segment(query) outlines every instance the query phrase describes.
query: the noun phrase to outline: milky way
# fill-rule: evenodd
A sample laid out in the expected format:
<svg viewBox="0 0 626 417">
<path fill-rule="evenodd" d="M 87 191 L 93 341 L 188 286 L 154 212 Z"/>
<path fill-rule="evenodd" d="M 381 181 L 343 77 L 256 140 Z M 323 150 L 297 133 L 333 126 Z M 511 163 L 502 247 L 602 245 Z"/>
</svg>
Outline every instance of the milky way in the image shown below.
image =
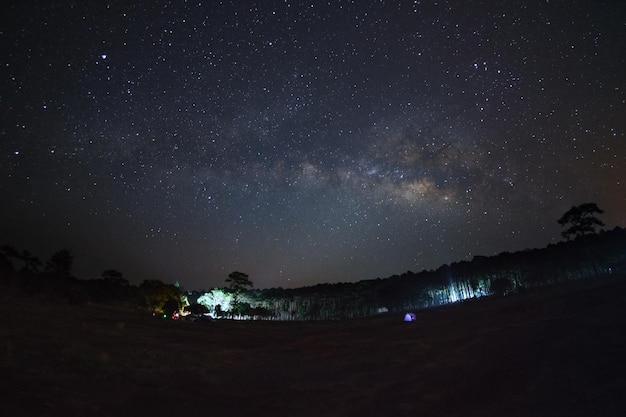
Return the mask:
<svg viewBox="0 0 626 417">
<path fill-rule="evenodd" d="M 606 212 L 601 219 L 610 227 L 626 225 L 626 10 L 622 2 L 556 1 L 518 2 L 485 1 L 231 2 L 203 1 L 63 2 L 11 2 L 0 7 L 0 48 L 0 181 L 1 203 L 0 243 L 30 250 L 45 261 L 54 251 L 69 247 L 75 258 L 75 276 L 94 279 L 105 269 L 118 269 L 133 283 L 153 278 L 195 289 L 223 286 L 229 271 L 248 272 L 256 287 L 295 287 L 326 282 L 355 281 L 426 269 L 474 257 L 543 246 L 560 240 L 558 218 L 572 205 L 593 201 Z"/>
</svg>

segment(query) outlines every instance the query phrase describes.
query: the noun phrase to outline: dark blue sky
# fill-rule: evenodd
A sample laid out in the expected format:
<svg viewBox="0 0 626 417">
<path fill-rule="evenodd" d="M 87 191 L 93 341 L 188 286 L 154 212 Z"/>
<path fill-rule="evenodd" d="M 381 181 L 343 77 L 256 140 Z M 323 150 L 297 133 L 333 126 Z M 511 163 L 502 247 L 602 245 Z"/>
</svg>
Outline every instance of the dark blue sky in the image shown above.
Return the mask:
<svg viewBox="0 0 626 417">
<path fill-rule="evenodd" d="M 30 250 L 45 261 L 54 251 L 69 247 L 75 256 L 75 276 L 97 278 L 104 269 L 118 269 L 134 284 L 150 277 L 194 289 L 222 286 L 228 274 L 235 269 L 248 273 L 256 287 L 296 287 L 318 283 L 370 279 L 506 251 L 544 246 L 561 238 L 556 220 L 572 205 L 593 201 L 606 211 L 602 218 L 608 227 L 626 226 L 626 11 L 622 2 L 558 1 L 516 2 L 488 1 L 347 2 L 143 1 L 5 2 L 0 8 L 0 194 L 0 243 Z"/>
</svg>

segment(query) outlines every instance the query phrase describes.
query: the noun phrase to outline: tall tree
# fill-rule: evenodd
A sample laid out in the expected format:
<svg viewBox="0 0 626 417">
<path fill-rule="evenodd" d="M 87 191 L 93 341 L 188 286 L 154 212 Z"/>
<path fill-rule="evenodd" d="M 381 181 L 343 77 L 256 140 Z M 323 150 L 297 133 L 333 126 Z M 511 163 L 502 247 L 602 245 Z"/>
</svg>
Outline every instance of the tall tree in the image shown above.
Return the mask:
<svg viewBox="0 0 626 417">
<path fill-rule="evenodd" d="M 585 203 L 580 205 L 571 207 L 558 221 L 560 225 L 567 228 L 561 234 L 565 239 L 569 240 L 576 237 L 588 234 L 592 234 L 596 232 L 596 227 L 602 228 L 605 224 L 597 218 L 595 214 L 600 214 L 605 213 L 594 203 Z"/>
<path fill-rule="evenodd" d="M 225 281 L 229 284 L 229 287 L 234 293 L 232 304 L 232 312 L 241 312 L 240 303 L 240 296 L 242 292 L 246 290 L 246 288 L 254 286 L 248 275 L 239 271 L 235 271 L 230 273 L 228 277 Z"/>
<path fill-rule="evenodd" d="M 244 291 L 248 287 L 252 287 L 253 285 L 252 281 L 250 280 L 248 275 L 244 273 L 237 271 L 233 271 L 235 272 L 230 273 L 228 277 L 225 281 L 229 284 L 229 288 L 235 292 L 240 292 Z"/>
<path fill-rule="evenodd" d="M 46 272 L 50 272 L 57 276 L 66 278 L 71 276 L 71 272 L 73 263 L 73 255 L 69 249 L 63 249 L 53 254 L 51 258 L 47 262 L 45 268 Z"/>
</svg>

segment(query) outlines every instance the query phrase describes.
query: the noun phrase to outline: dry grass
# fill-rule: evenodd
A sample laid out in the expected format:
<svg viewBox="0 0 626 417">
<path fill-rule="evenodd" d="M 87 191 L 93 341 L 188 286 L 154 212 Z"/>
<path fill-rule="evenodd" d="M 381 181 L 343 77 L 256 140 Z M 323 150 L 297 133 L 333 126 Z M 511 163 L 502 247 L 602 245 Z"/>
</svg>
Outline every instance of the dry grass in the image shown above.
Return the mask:
<svg viewBox="0 0 626 417">
<path fill-rule="evenodd" d="M 622 396 L 626 383 L 626 315 L 623 308 L 626 297 L 626 280 L 610 280 L 575 283 L 561 288 L 500 299 L 481 300 L 420 312 L 416 323 L 403 323 L 401 315 L 350 321 L 316 322 L 236 322 L 194 323 L 160 320 L 130 312 L 95 306 L 74 306 L 43 300 L 14 299 L 5 293 L 0 306 L 0 363 L 1 415 L 24 415 L 103 416 L 187 414 L 234 416 L 407 416 L 428 415 L 461 416 L 626 416 L 626 402 Z"/>
</svg>

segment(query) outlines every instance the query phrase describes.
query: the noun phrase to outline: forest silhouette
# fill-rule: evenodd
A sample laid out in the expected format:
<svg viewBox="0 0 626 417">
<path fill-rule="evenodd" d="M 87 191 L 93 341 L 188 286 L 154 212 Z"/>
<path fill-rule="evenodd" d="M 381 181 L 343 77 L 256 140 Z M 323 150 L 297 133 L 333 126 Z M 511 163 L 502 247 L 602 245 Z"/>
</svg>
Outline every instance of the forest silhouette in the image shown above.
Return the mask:
<svg viewBox="0 0 626 417">
<path fill-rule="evenodd" d="M 0 247 L 0 282 L 11 289 L 25 295 L 43 294 L 75 304 L 94 303 L 115 305 L 145 310 L 168 318 L 177 312 L 187 312 L 200 318 L 209 314 L 214 318 L 293 320 L 318 320 L 345 319 L 370 316 L 385 312 L 395 313 L 435 307 L 466 300 L 495 295 L 503 296 L 580 279 L 613 275 L 623 275 L 626 271 L 626 229 L 617 227 L 610 231 L 595 231 L 604 224 L 594 216 L 603 212 L 594 203 L 572 207 L 558 222 L 567 229 L 561 234 L 568 240 L 539 249 L 527 249 L 511 253 L 505 252 L 492 256 L 476 256 L 470 261 L 460 261 L 431 270 L 417 272 L 407 271 L 399 275 L 347 283 L 327 283 L 291 289 L 276 288 L 264 289 L 252 288 L 252 281 L 242 272 L 232 272 L 225 281 L 229 286 L 211 290 L 182 290 L 178 286 L 155 280 L 146 280 L 137 286 L 129 283 L 118 270 L 105 270 L 100 279 L 80 279 L 71 275 L 73 257 L 70 250 L 64 249 L 54 254 L 40 272 L 42 262 L 27 250 L 20 251 L 8 245 Z"/>
</svg>

